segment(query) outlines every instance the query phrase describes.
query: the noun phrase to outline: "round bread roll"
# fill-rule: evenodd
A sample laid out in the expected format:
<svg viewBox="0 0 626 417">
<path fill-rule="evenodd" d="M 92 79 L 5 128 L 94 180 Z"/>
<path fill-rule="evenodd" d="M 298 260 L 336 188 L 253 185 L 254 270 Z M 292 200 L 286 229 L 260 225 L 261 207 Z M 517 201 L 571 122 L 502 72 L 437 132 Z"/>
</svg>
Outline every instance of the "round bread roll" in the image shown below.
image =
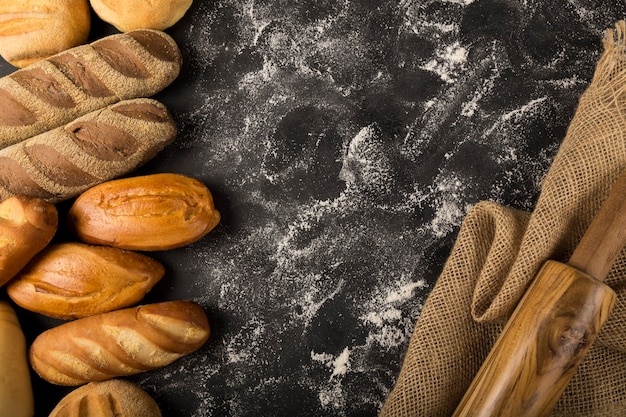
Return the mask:
<svg viewBox="0 0 626 417">
<path fill-rule="evenodd" d="M 181 19 L 192 4 L 192 0 L 156 0 L 152 1 L 138 0 L 90 0 L 91 5 L 96 14 L 103 20 L 111 24 L 121 31 L 126 32 L 137 29 L 149 29 L 164 30 L 172 26 Z"/>
<path fill-rule="evenodd" d="M 0 0 L 0 55 L 13 66 L 21 68 L 38 61 L 87 42 L 90 29 L 91 19 L 88 0 Z"/>
<path fill-rule="evenodd" d="M 76 389 L 65 396 L 50 413 L 49 417 L 72 417 L 76 416 L 103 417 L 161 417 L 162 415 L 154 399 L 137 385 L 128 381 L 120 379 L 114 379 L 103 382 L 93 382 Z"/>
</svg>

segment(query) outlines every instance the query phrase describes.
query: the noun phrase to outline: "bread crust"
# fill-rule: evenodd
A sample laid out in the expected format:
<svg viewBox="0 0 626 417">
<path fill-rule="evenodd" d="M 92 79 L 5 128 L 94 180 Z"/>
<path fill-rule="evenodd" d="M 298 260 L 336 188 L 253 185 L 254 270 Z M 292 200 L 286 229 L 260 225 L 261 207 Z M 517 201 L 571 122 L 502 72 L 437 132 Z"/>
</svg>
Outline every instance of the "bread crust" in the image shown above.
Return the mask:
<svg viewBox="0 0 626 417">
<path fill-rule="evenodd" d="M 160 173 L 112 180 L 91 188 L 79 196 L 73 204 L 68 213 L 67 227 L 82 241 L 92 244 L 107 245 L 129 250 L 153 251 L 158 250 L 167 250 L 184 246 L 200 239 L 216 227 L 220 220 L 220 213 L 215 207 L 210 190 L 198 180 L 184 175 L 172 173 Z"/>
<path fill-rule="evenodd" d="M 192 4 L 192 0 L 155 0 L 151 1 L 135 0 L 90 0 L 91 5 L 96 14 L 103 20 L 111 24 L 122 32 L 125 32 L 141 28 L 148 28 L 160 30 L 164 30 L 172 26 L 182 18 Z"/>
<path fill-rule="evenodd" d="M 158 406 L 154 399 L 137 384 L 121 379 L 114 379 L 103 382 L 93 382 L 75 389 L 61 399 L 48 417 L 81 417 L 85 416 L 94 417 L 161 417 L 162 415 Z"/>
<path fill-rule="evenodd" d="M 0 148 L 4 148 L 45 132 L 62 126 L 86 114 L 106 107 L 120 101 L 142 97 L 149 97 L 164 89 L 178 76 L 182 63 L 181 53 L 173 39 L 163 32 L 151 30 L 139 30 L 128 33 L 111 35 L 88 44 L 79 46 L 52 56 L 0 78 Z"/>
<path fill-rule="evenodd" d="M 83 44 L 87 41 L 90 29 L 91 19 L 89 4 L 87 0 L 0 0 L 0 54 L 4 59 L 15 67 L 22 68 L 58 53 Z"/>
<path fill-rule="evenodd" d="M 31 365 L 37 374 L 50 383 L 59 385 L 74 386 L 96 381 L 102 381 L 161 368 L 198 349 L 206 342 L 210 334 L 210 328 L 207 316 L 199 305 L 191 301 L 181 300 L 146 305 L 104 313 L 64 323 L 41 333 L 31 344 L 29 355 Z"/>
<path fill-rule="evenodd" d="M 0 150 L 0 201 L 17 194 L 36 197 L 55 203 L 75 197 L 89 188 L 131 172 L 152 158 L 176 138 L 176 125 L 167 108 L 155 99 L 141 98 L 120 102 L 78 118 L 65 126 L 48 131 L 19 143 Z"/>
<path fill-rule="evenodd" d="M 7 301 L 0 301 L 0 368 L 7 374 L 0 379 L 0 416 L 21 417 L 32 417 L 34 413 L 34 400 L 27 357 L 27 349 L 26 340 L 13 307 Z"/>
<path fill-rule="evenodd" d="M 89 316 L 131 306 L 141 301 L 145 295 L 165 275 L 165 269 L 161 263 L 145 255 L 111 247 L 95 246 L 74 242 L 65 242 L 50 245 L 37 255 L 7 286 L 7 294 L 17 305 L 28 310 L 51 317 L 68 320 Z"/>
<path fill-rule="evenodd" d="M 0 287 L 10 281 L 35 255 L 46 247 L 52 239 L 58 227 L 58 213 L 55 206 L 41 199 L 19 195 L 10 198 L 0 203 L 0 254 Z"/>
</svg>

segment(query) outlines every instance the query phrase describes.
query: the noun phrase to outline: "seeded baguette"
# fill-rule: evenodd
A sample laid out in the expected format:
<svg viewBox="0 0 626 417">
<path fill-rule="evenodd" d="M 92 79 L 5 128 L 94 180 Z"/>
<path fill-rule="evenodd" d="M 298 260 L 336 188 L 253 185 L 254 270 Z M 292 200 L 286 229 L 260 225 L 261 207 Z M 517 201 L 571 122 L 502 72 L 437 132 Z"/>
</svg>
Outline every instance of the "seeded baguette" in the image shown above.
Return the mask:
<svg viewBox="0 0 626 417">
<path fill-rule="evenodd" d="M 0 149 L 70 122 L 76 118 L 119 101 L 141 97 L 150 97 L 165 88 L 178 76 L 182 62 L 181 53 L 174 40 L 162 31 L 142 29 L 122 34 L 111 35 L 91 43 L 73 48 L 25 67 L 0 79 Z"/>
<path fill-rule="evenodd" d="M 49 202 L 55 203 L 75 197 L 92 186 L 128 173 L 142 165 L 175 139 L 176 125 L 167 108 L 156 100 L 143 98 L 120 102 L 78 118 L 65 126 L 48 131 L 6 148 L 0 150 L 0 201 L 17 194 L 41 198 Z"/>
<path fill-rule="evenodd" d="M 146 305 L 104 313 L 64 323 L 41 333 L 32 343 L 29 354 L 31 366 L 40 377 L 54 385 L 75 386 L 90 382 L 103 381 L 119 377 L 132 375 L 166 366 L 185 355 L 199 349 L 209 337 L 210 329 L 207 317 L 201 307 L 192 301 L 181 300 Z"/>
</svg>

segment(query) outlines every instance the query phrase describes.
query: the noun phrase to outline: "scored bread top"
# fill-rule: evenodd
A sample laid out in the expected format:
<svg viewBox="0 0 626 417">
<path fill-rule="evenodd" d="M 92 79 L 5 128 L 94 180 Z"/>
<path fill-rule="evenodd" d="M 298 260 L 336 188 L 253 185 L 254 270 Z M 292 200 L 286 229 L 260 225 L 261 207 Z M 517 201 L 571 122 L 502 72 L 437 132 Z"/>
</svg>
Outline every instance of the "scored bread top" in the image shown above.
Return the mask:
<svg viewBox="0 0 626 417">
<path fill-rule="evenodd" d="M 0 79 L 0 149 L 51 129 L 61 126 L 85 114 L 122 100 L 151 96 L 164 89 L 178 76 L 182 63 L 181 53 L 173 38 L 161 31 L 143 29 L 121 34 L 111 35 L 89 44 L 76 47 L 30 65 Z"/>
<path fill-rule="evenodd" d="M 51 130 L 0 150 L 0 201 L 17 194 L 40 198 L 55 203 L 75 197 L 92 186 L 126 174 L 142 165 L 173 141 L 176 135 L 176 125 L 167 108 L 158 101 L 146 97 L 130 100 L 125 100 L 83 116 L 62 127 Z"/>
</svg>

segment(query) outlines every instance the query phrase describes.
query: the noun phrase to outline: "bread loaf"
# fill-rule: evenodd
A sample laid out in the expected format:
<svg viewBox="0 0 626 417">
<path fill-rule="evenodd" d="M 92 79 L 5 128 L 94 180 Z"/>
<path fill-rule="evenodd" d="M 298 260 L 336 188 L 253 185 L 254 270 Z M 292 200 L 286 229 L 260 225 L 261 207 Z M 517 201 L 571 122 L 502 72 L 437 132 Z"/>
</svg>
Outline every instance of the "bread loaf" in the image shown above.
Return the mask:
<svg viewBox="0 0 626 417">
<path fill-rule="evenodd" d="M 32 417 L 34 413 L 34 401 L 27 356 L 27 348 L 26 341 L 19 322 L 14 310 L 6 301 L 0 301 L 0 368 L 2 372 L 0 379 L 0 417 Z"/>
<path fill-rule="evenodd" d="M 164 275 L 165 269 L 158 261 L 144 255 L 111 247 L 95 246 L 73 242 L 51 244 L 37 255 L 7 286 L 7 293 L 16 304 L 28 310 L 51 317 L 68 320 L 106 312 L 134 305 L 143 299 L 145 295 Z"/>
<path fill-rule="evenodd" d="M 102 382 L 93 382 L 75 389 L 65 396 L 57 405 L 49 415 L 49 417 L 161 417 L 162 415 L 156 402 L 150 395 L 134 383 L 120 379 L 113 379 Z"/>
<path fill-rule="evenodd" d="M 122 100 L 141 97 L 149 97 L 165 88 L 178 76 L 182 62 L 180 51 L 172 38 L 163 32 L 148 30 L 139 30 L 124 34 L 116 34 L 98 40 L 90 44 L 79 46 L 28 66 L 0 79 L 0 149 L 25 139 L 66 124 L 83 115 Z"/>
<path fill-rule="evenodd" d="M 154 0 L 150 1 L 140 0 L 90 0 L 91 5 L 96 14 L 103 20 L 111 24 L 121 31 L 124 32 L 142 28 L 149 28 L 153 29 L 164 30 L 174 25 L 186 12 L 192 4 L 192 0 Z"/>
<path fill-rule="evenodd" d="M 146 251 L 171 249 L 183 246 L 198 240 L 209 232 L 219 223 L 220 213 L 215 208 L 210 190 L 202 183 L 191 177 L 170 173 L 161 173 L 113 180 L 103 183 L 88 190 L 78 197 L 68 212 L 67 228 L 76 234 L 79 239 L 87 243 L 113 246 L 125 249 Z"/>
<path fill-rule="evenodd" d="M 4 285 L 18 273 L 37 253 L 46 247 L 53 237 L 58 227 L 58 214 L 54 205 L 39 199 L 23 196 L 14 196 L 0 203 L 0 286 Z"/>
<path fill-rule="evenodd" d="M 143 98 L 123 101 L 81 117 L 63 127 L 51 130 L 6 148 L 0 150 L 0 201 L 17 194 L 41 198 L 54 203 L 75 197 L 90 187 L 128 173 L 148 161 L 173 140 L 176 134 L 176 126 L 166 106 L 152 99 Z"/>
<path fill-rule="evenodd" d="M 0 0 L 0 55 L 8 62 L 15 66 L 20 68 L 55 54 L 85 43 L 89 35 L 91 15 L 88 0 Z"/>
<path fill-rule="evenodd" d="M 30 349 L 30 362 L 34 370 L 45 380 L 53 384 L 72 386 L 130 375 L 163 367 L 200 348 L 208 339 L 210 331 L 208 320 L 202 308 L 196 303 L 189 301 L 170 301 L 114 311 L 67 322 L 41 333 L 33 342 Z"/>
</svg>

